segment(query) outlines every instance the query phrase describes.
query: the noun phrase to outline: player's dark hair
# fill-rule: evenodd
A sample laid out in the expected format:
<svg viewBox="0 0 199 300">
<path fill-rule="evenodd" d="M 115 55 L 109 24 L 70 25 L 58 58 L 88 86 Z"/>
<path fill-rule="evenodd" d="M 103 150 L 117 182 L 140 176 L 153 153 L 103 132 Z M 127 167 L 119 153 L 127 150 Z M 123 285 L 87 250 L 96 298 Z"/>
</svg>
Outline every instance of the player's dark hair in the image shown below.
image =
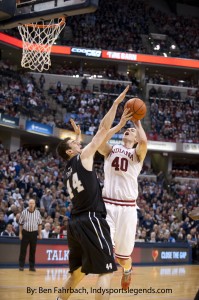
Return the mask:
<svg viewBox="0 0 199 300">
<path fill-rule="evenodd" d="M 65 152 L 69 149 L 70 149 L 70 147 L 68 143 L 68 142 L 71 138 L 70 139 L 69 137 L 65 139 L 59 143 L 56 149 L 56 153 L 65 160 L 68 160 L 70 156 Z"/>
</svg>

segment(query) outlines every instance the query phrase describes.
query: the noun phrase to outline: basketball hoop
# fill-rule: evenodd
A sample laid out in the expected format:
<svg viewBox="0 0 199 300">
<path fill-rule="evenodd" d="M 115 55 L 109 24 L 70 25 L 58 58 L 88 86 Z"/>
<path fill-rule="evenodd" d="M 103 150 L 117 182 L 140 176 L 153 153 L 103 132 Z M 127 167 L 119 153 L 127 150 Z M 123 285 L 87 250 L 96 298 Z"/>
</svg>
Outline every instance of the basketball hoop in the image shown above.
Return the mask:
<svg viewBox="0 0 199 300">
<path fill-rule="evenodd" d="M 60 17 L 57 23 L 54 19 L 50 20 L 48 24 L 46 24 L 46 21 L 40 21 L 38 25 L 38 23 L 25 24 L 18 26 L 19 31 L 22 38 L 23 44 L 23 51 L 22 55 L 21 66 L 25 68 L 29 68 L 32 70 L 36 70 L 39 72 L 46 70 L 48 70 L 51 65 L 50 55 L 52 46 L 62 30 L 65 26 L 65 17 Z"/>
</svg>

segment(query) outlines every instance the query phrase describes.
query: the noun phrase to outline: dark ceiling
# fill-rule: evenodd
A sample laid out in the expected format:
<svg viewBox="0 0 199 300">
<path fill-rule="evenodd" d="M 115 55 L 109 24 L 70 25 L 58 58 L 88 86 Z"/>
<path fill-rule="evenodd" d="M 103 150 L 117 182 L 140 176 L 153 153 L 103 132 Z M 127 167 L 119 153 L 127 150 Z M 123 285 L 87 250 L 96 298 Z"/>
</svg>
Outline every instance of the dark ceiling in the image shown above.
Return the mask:
<svg viewBox="0 0 199 300">
<path fill-rule="evenodd" d="M 197 0 L 179 0 L 176 2 L 186 4 L 199 7 L 199 1 Z"/>
<path fill-rule="evenodd" d="M 171 4 L 171 1 L 173 5 L 174 4 L 180 3 L 189 5 L 197 7 L 199 7 L 199 0 L 167 0 L 167 2 Z"/>
</svg>

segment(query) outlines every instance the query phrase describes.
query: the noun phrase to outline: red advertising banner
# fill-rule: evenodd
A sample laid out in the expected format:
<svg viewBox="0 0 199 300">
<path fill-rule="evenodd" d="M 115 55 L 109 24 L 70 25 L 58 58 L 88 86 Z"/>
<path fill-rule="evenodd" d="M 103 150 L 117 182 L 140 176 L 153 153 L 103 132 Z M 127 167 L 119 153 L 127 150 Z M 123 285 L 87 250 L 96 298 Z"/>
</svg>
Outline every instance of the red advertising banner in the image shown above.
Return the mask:
<svg viewBox="0 0 199 300">
<path fill-rule="evenodd" d="M 5 42 L 3 43 L 9 44 L 18 48 L 23 48 L 22 44 L 22 40 L 20 40 L 16 38 L 3 33 L 0 33 L 0 41 Z M 51 51 L 51 53 L 58 54 L 63 54 L 70 55 L 71 53 L 71 47 L 65 46 L 61 46 L 53 45 Z"/>
<path fill-rule="evenodd" d="M 52 265 L 57 264 L 63 265 L 64 264 L 68 264 L 69 256 L 69 254 L 68 245 L 64 245 L 46 244 L 39 244 L 38 246 L 37 244 L 36 256 L 36 260 L 37 264 L 48 264 Z"/>
<path fill-rule="evenodd" d="M 22 40 L 20 40 L 16 38 L 3 33 L 0 33 L 0 41 L 13 46 L 20 48 L 22 48 Z"/>
<path fill-rule="evenodd" d="M 131 53 L 121 52 L 102 50 L 102 58 L 108 59 L 112 60 L 113 59 L 120 60 L 135 61 L 136 63 L 138 54 Z"/>
<path fill-rule="evenodd" d="M 137 54 L 131 53 L 102 50 L 102 58 L 113 60 L 129 61 L 146 63 L 151 64 L 161 65 L 176 66 L 183 67 L 199 69 L 199 60 L 184 59 L 182 58 L 167 57 L 151 55 Z"/>
<path fill-rule="evenodd" d="M 182 58 L 167 57 L 159 56 L 146 55 L 142 54 L 137 54 L 137 61 L 139 62 L 156 64 L 161 65 L 176 66 L 183 67 L 199 69 L 199 60 L 186 59 Z"/>
<path fill-rule="evenodd" d="M 65 46 L 63 46 L 53 45 L 51 51 L 51 53 L 56 54 L 70 55 L 71 53 L 71 47 Z"/>
</svg>

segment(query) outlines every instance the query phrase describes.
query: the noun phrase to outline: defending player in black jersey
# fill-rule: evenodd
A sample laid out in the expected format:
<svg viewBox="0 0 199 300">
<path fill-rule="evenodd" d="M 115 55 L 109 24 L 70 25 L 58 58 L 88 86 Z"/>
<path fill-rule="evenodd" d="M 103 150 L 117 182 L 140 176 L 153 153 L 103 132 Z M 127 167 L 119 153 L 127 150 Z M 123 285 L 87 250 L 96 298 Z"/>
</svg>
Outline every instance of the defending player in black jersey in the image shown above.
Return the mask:
<svg viewBox="0 0 199 300">
<path fill-rule="evenodd" d="M 101 122 L 98 131 L 89 144 L 82 150 L 79 141 L 80 128 L 72 121 L 73 127 L 77 135 L 77 140 L 67 138 L 60 143 L 57 148 L 57 152 L 64 160 L 68 161 L 65 171 L 65 181 L 73 206 L 67 232 L 69 251 L 69 264 L 71 276 L 67 281 L 64 288 L 69 292 L 60 294 L 59 299 L 65 300 L 69 298 L 71 288 L 75 288 L 76 286 L 83 278 L 87 273 L 99 274 L 99 278 L 97 284 L 97 288 L 109 289 L 112 274 L 116 269 L 112 248 L 112 244 L 110 236 L 110 230 L 105 218 L 106 216 L 106 211 L 102 196 L 101 190 L 93 165 L 93 158 L 95 153 L 105 138 L 111 126 L 115 116 L 117 108 L 124 98 L 128 90 L 128 86 L 114 102 L 111 108 Z M 95 299 L 109 299 L 109 293 L 97 293 Z M 126 118 L 130 119 L 131 116 L 126 109 Z"/>
</svg>

